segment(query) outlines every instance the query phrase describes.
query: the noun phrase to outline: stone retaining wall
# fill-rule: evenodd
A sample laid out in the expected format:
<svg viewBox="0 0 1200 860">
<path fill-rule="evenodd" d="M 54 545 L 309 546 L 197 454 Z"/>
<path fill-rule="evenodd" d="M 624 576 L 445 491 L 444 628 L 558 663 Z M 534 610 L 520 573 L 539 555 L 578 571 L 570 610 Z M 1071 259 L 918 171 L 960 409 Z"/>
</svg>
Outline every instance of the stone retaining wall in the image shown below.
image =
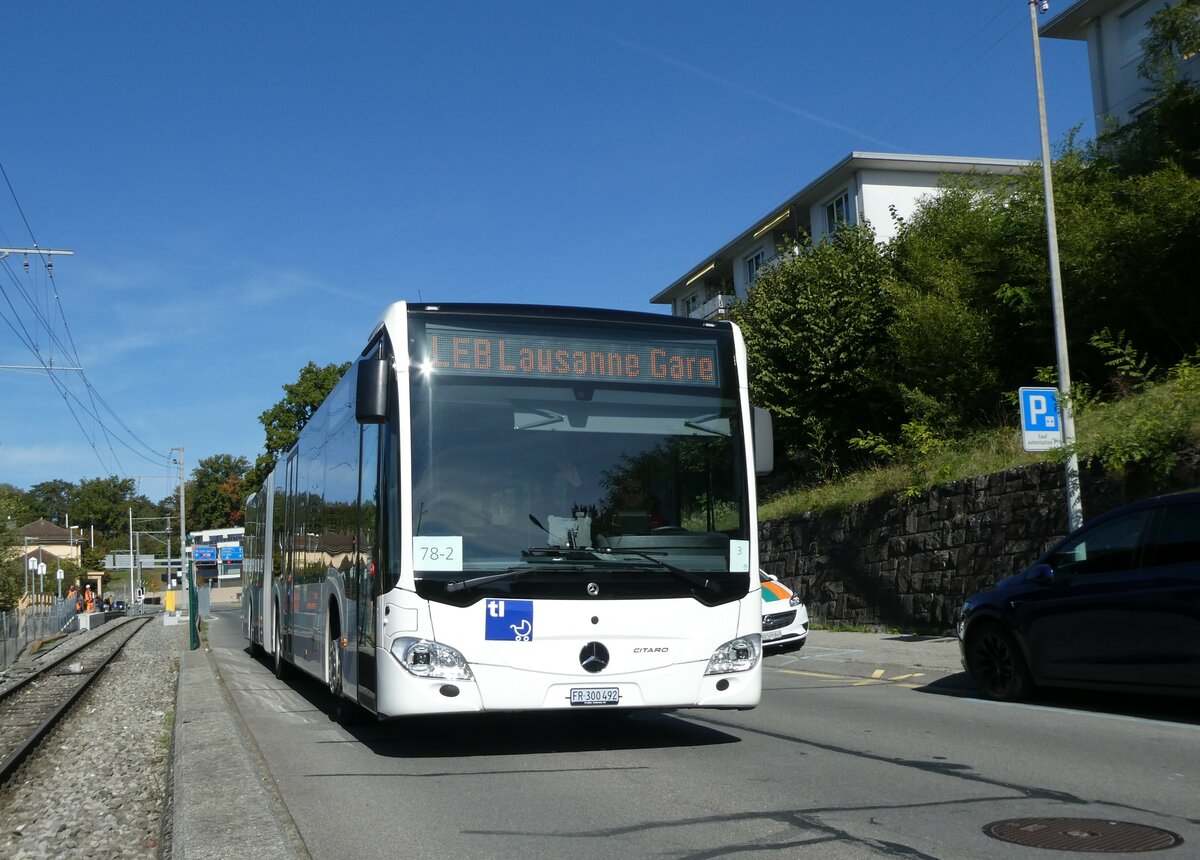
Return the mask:
<svg viewBox="0 0 1200 860">
<path fill-rule="evenodd" d="M 933 487 L 912 501 L 894 495 L 827 514 L 807 513 L 760 524 L 760 555 L 763 569 L 781 578 L 802 596 L 814 621 L 941 632 L 953 629 L 962 598 L 1022 569 L 1068 530 L 1062 466 L 1043 463 Z M 1160 493 L 1200 486 L 1200 456 L 1193 452 L 1166 478 L 1135 474 L 1114 478 L 1097 469 L 1083 469 L 1080 480 L 1086 519 L 1124 503 Z"/>
</svg>

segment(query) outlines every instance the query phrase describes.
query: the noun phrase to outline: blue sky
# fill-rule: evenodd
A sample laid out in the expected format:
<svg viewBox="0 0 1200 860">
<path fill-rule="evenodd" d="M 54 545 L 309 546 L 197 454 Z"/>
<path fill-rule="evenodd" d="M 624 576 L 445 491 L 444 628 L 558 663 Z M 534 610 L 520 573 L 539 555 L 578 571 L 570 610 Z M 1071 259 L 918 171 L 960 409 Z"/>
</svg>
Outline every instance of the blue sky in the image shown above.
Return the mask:
<svg viewBox="0 0 1200 860">
<path fill-rule="evenodd" d="M 0 246 L 73 249 L 73 257 L 55 257 L 52 282 L 36 259 L 26 274 L 18 255 L 0 262 L 0 365 L 73 364 L 76 352 L 86 374 L 58 372 L 64 394 L 41 372 L 0 369 L 0 480 L 24 488 L 43 480 L 132 475 L 153 501 L 172 492 L 169 448 L 183 446 L 187 468 L 218 452 L 254 458 L 264 446 L 259 414 L 279 400 L 305 363 L 342 362 L 356 355 L 378 314 L 392 301 L 513 301 L 657 310 L 648 300 L 704 256 L 854 150 L 1035 159 L 1039 144 L 1028 5 L 1021 0 L 938 3 L 909 2 L 283 3 L 8 2 L 0 74 L 8 86 L 0 148 Z M 1085 44 L 1042 40 L 1051 142 L 1078 126 L 1093 134 Z"/>
</svg>

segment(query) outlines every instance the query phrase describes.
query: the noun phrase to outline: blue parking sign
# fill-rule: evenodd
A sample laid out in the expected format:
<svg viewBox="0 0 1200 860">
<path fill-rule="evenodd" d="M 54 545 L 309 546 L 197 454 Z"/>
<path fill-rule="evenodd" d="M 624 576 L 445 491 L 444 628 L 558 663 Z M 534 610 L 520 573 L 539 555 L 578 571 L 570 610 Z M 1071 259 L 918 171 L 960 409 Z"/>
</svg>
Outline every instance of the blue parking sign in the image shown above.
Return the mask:
<svg viewBox="0 0 1200 860">
<path fill-rule="evenodd" d="M 1062 431 L 1057 398 L 1059 393 L 1053 388 L 1022 387 L 1019 391 L 1019 397 L 1021 416 L 1023 449 L 1030 452 L 1046 451 L 1062 446 Z"/>
</svg>

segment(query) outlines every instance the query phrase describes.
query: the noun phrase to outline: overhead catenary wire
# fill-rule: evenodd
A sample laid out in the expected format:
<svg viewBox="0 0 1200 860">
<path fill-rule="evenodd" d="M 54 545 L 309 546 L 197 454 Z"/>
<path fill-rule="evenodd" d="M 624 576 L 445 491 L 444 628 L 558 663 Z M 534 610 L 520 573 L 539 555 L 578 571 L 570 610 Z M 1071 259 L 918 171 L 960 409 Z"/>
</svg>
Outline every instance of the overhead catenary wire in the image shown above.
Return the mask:
<svg viewBox="0 0 1200 860">
<path fill-rule="evenodd" d="M 948 77 L 940 79 L 939 85 L 931 90 L 919 101 L 898 119 L 881 132 L 879 136 L 885 136 L 893 132 L 936 96 L 1023 25 L 1023 20 L 1018 19 L 1015 23 L 985 48 L 973 55 L 969 61 Z M 930 79 L 944 68 L 982 33 L 993 25 L 999 18 L 1012 9 L 1012 5 L 1008 0 L 1004 0 L 999 5 L 996 13 L 964 39 L 951 51 L 947 52 L 938 64 L 928 70 L 919 78 L 898 98 L 893 101 L 892 105 L 899 104 L 912 95 Z M 886 114 L 886 109 L 879 113 L 866 124 L 870 128 Z"/>
<path fill-rule="evenodd" d="M 7 258 L 0 260 L 11 289 L 7 288 L 4 277 L 0 277 L 0 317 L 35 360 L 40 370 L 45 373 L 103 468 L 111 475 L 125 472 L 115 447 L 121 447 L 152 465 L 169 465 L 170 456 L 156 450 L 132 430 L 101 394 L 87 374 L 70 326 L 50 263 L 50 256 L 39 247 L 32 227 L 4 166 L 0 162 L 0 172 L 31 243 L 31 252 L 42 258 L 48 283 L 47 306 L 53 301 L 66 341 L 60 336 L 51 318 L 52 310 L 41 307 L 33 289 L 29 288 L 13 270 Z M 85 392 L 82 398 L 61 378 L 55 365 L 55 352 L 73 362 Z M 98 445 L 97 436 L 85 427 L 84 417 L 99 430 L 114 466 L 110 466 Z M 44 331 L 46 339 L 46 351 L 39 346 L 39 337 Z M 20 309 L 21 305 L 28 309 L 31 320 Z M 12 292 L 21 298 L 15 302 Z M 119 431 L 110 425 L 114 421 Z"/>
</svg>

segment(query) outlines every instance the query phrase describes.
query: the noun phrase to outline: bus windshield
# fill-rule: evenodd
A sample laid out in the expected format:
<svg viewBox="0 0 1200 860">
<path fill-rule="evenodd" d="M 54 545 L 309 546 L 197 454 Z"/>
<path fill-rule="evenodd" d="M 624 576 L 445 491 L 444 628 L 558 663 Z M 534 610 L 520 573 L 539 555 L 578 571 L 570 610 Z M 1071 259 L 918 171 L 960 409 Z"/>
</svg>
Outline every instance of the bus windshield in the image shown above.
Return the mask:
<svg viewBox="0 0 1200 860">
<path fill-rule="evenodd" d="M 451 591 L 480 583 L 551 576 L 553 571 L 653 569 L 682 587 L 701 587 L 706 574 L 730 573 L 730 543 L 748 541 L 747 485 L 742 425 L 729 345 L 716 330 L 707 340 L 652 328 L 642 331 L 566 327 L 555 319 L 552 333 L 537 322 L 505 320 L 503 333 L 488 329 L 485 321 L 457 319 L 412 326 L 410 369 L 414 560 L 417 578 L 451 584 Z M 443 550 L 462 555 L 444 564 Z"/>
</svg>

